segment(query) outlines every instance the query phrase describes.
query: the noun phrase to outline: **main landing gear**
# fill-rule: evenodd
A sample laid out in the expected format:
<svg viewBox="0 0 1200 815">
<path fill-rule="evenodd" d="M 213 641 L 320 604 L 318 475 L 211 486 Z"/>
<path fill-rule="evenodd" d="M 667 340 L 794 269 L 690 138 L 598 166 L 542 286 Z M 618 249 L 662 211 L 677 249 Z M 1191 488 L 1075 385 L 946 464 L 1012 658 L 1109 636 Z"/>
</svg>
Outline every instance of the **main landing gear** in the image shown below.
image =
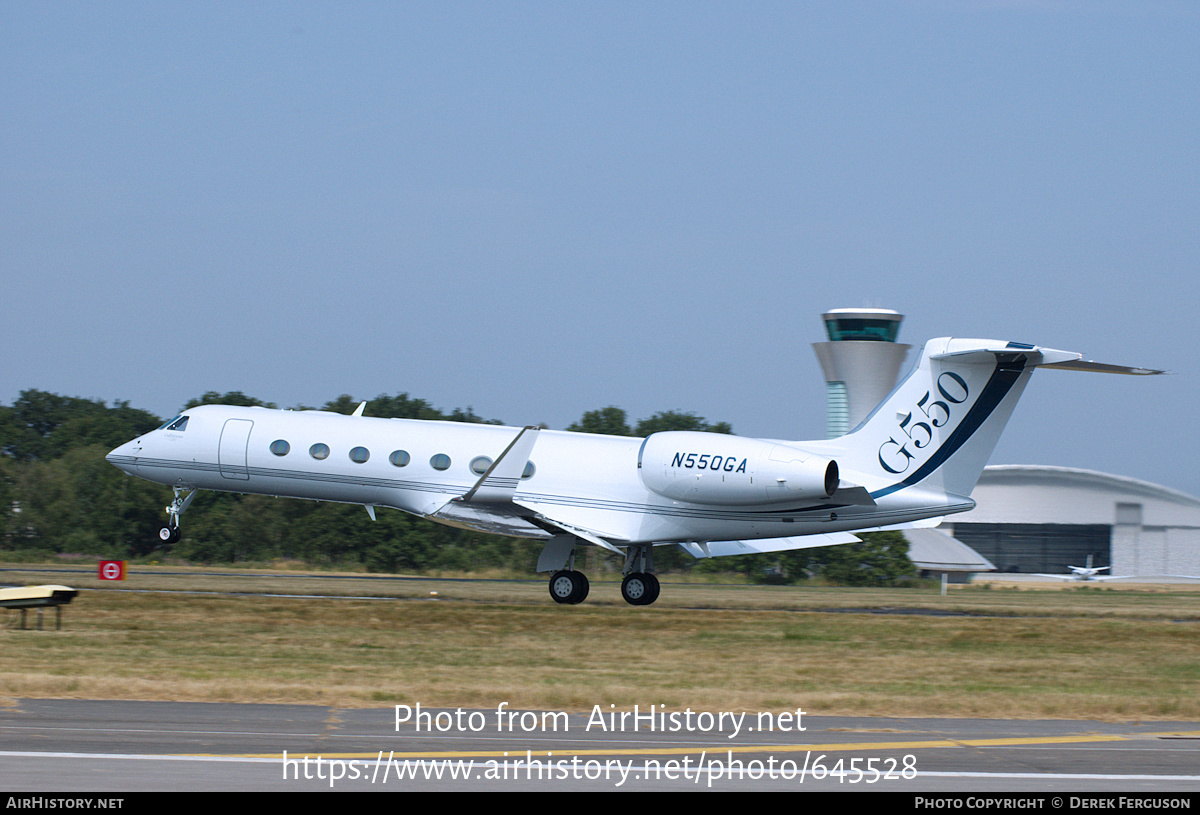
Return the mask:
<svg viewBox="0 0 1200 815">
<path fill-rule="evenodd" d="M 181 533 L 179 526 L 179 516 L 189 507 L 197 492 L 194 488 L 175 486 L 174 491 L 174 500 L 165 509 L 169 517 L 167 524 L 161 526 L 158 532 L 158 536 L 163 544 L 168 545 L 175 543 L 180 539 Z"/>
<path fill-rule="evenodd" d="M 571 605 L 580 603 L 587 598 L 590 589 L 588 578 L 581 572 L 574 569 L 574 554 L 575 540 L 572 536 L 560 535 L 550 539 L 539 560 L 539 571 L 553 571 L 548 587 L 550 595 L 556 603 Z M 656 601 L 660 592 L 659 581 L 653 573 L 653 563 L 650 544 L 631 545 L 627 551 L 621 593 L 626 602 L 632 605 L 650 605 Z"/>
<path fill-rule="evenodd" d="M 632 605 L 649 605 L 655 602 L 659 595 L 660 587 L 659 582 L 653 573 L 635 572 L 627 575 L 623 580 L 621 589 L 622 595 L 626 602 Z"/>
<path fill-rule="evenodd" d="M 626 554 L 626 561 L 623 571 L 624 577 L 621 589 L 623 600 L 632 605 L 650 605 L 658 599 L 660 588 L 659 582 L 653 572 L 652 546 L 643 544 L 629 547 Z"/>
<path fill-rule="evenodd" d="M 550 580 L 549 589 L 551 597 L 560 604 L 577 604 L 583 601 L 588 596 L 590 585 L 586 576 L 582 572 L 571 570 L 559 570 L 554 573 Z"/>
</svg>

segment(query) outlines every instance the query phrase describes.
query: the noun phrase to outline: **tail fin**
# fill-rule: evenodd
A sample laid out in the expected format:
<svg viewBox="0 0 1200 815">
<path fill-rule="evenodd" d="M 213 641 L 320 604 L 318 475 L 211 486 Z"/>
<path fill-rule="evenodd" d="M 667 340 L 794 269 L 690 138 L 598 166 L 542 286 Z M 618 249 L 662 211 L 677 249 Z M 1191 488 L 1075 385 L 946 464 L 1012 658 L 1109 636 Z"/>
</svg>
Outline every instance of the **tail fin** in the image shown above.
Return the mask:
<svg viewBox="0 0 1200 815">
<path fill-rule="evenodd" d="M 1154 374 L 1160 371 L 1081 362 L 1081 354 L 1004 341 L 944 338 L 928 341 L 914 369 L 857 429 L 831 443 L 839 448 L 835 455 L 845 479 L 860 479 L 875 498 L 915 485 L 958 496 L 970 495 L 1035 367 L 1046 366 L 1120 373 Z"/>
</svg>

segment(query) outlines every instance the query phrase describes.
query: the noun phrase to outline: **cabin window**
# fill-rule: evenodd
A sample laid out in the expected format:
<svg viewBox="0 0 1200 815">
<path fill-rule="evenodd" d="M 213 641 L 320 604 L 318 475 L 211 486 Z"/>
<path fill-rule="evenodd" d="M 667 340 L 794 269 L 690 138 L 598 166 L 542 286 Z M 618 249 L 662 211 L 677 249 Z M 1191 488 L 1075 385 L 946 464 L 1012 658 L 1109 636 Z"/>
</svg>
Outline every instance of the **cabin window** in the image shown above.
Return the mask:
<svg viewBox="0 0 1200 815">
<path fill-rule="evenodd" d="M 469 466 L 470 466 L 471 471 L 478 475 L 482 475 L 486 473 L 488 468 L 492 466 L 492 459 L 486 456 L 478 456 L 471 461 Z"/>
<path fill-rule="evenodd" d="M 329 446 L 323 443 L 316 443 L 311 446 L 309 451 L 311 456 L 315 459 L 320 460 L 324 460 L 329 456 L 330 452 Z"/>
<path fill-rule="evenodd" d="M 447 470 L 451 465 L 451 460 L 449 456 L 445 454 L 437 454 L 430 458 L 430 465 L 437 470 Z"/>
<path fill-rule="evenodd" d="M 285 440 L 279 439 L 271 443 L 269 447 L 270 451 L 275 455 L 280 457 L 285 456 L 290 452 L 290 444 Z"/>
<path fill-rule="evenodd" d="M 390 454 L 389 459 L 390 463 L 397 467 L 405 467 L 410 463 L 411 458 L 408 452 L 403 450 L 396 450 Z"/>
<path fill-rule="evenodd" d="M 359 446 L 351 449 L 349 456 L 350 460 L 356 463 L 364 463 L 368 460 L 370 455 L 368 450 L 364 447 Z"/>
</svg>

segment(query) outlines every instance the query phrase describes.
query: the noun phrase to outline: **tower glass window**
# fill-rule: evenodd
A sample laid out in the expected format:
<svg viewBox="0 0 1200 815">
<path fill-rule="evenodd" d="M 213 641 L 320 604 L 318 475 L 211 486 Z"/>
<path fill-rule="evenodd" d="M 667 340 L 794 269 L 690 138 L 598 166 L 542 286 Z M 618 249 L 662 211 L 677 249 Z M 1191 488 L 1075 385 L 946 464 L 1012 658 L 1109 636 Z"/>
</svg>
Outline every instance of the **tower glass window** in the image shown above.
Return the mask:
<svg viewBox="0 0 1200 815">
<path fill-rule="evenodd" d="M 830 341 L 873 341 L 896 342 L 901 322 L 895 319 L 882 319 L 858 317 L 836 317 L 825 320 Z"/>
</svg>

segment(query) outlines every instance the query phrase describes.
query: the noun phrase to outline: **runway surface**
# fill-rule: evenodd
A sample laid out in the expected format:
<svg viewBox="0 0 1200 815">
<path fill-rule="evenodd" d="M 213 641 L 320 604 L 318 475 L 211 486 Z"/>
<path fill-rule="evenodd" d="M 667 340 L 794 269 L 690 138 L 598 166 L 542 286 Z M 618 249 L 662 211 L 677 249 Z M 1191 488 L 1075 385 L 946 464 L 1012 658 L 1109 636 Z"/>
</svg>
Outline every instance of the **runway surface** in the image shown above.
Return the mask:
<svg viewBox="0 0 1200 815">
<path fill-rule="evenodd" d="M 1200 722 L 1101 723 L 1097 722 L 823 717 L 795 711 L 733 712 L 638 708 L 639 720 L 610 709 L 568 716 L 554 711 L 470 710 L 340 709 L 317 706 L 61 700 L 20 700 L 0 710 L 0 785 L 4 792 L 272 791 L 535 790 L 825 790 L 953 793 L 1200 793 Z"/>
</svg>

